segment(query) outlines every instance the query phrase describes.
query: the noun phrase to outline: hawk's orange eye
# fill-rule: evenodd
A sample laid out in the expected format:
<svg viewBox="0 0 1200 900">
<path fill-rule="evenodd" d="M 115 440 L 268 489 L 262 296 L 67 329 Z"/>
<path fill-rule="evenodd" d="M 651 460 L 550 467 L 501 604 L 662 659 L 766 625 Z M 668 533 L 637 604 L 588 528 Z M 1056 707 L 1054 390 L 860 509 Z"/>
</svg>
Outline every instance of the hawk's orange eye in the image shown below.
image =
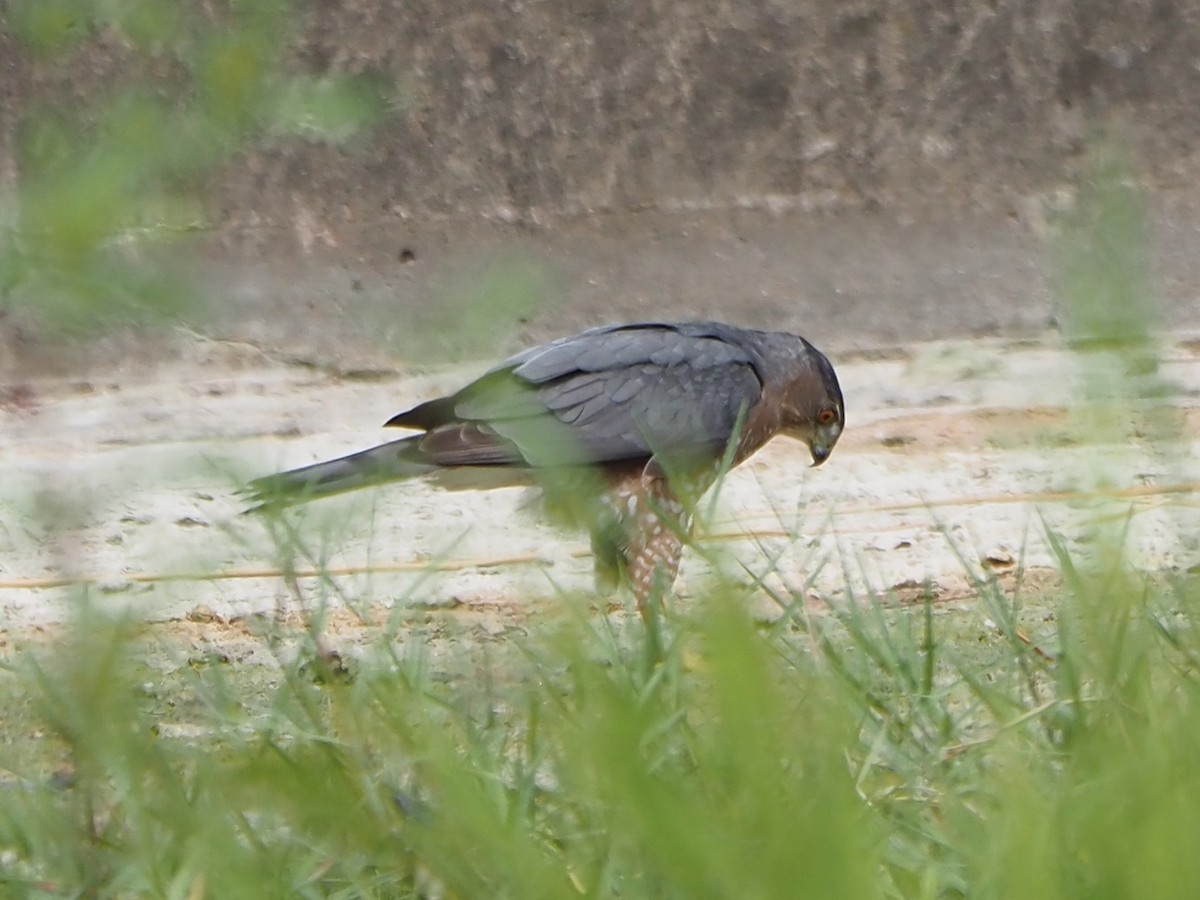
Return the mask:
<svg viewBox="0 0 1200 900">
<path fill-rule="evenodd" d="M 818 413 L 817 420 L 819 424 L 827 425 L 833 422 L 836 418 L 836 414 L 834 410 L 828 408 L 824 408 Z"/>
</svg>

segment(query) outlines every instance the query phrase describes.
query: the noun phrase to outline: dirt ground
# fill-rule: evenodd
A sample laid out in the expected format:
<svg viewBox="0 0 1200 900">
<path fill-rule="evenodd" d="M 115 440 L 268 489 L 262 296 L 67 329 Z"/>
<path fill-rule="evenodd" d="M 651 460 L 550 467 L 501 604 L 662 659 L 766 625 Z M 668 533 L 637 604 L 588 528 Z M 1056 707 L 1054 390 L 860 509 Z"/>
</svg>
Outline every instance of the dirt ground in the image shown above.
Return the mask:
<svg viewBox="0 0 1200 900">
<path fill-rule="evenodd" d="M 1163 400 L 1150 406 L 1100 402 L 1085 410 L 1071 408 L 1095 381 L 1090 364 L 1111 372 L 1121 361 L 1068 354 L 1055 335 L 879 346 L 832 354 L 847 398 L 848 430 L 827 465 L 810 470 L 804 446 L 780 438 L 735 472 L 724 485 L 700 544 L 707 554 L 689 551 L 680 583 L 681 604 L 702 590 L 713 565 L 746 582 L 751 571 L 766 577 L 753 602 L 760 616 L 778 614 L 777 597 L 808 596 L 839 605 L 879 590 L 910 601 L 928 590 L 939 603 L 971 602 L 970 579 L 993 574 L 1011 581 L 1022 566 L 1034 581 L 1054 565 L 1045 528 L 1061 533 L 1070 552 L 1086 556 L 1099 546 L 1095 536 L 1127 527 L 1131 561 L 1150 570 L 1186 569 L 1197 564 L 1195 488 L 1200 478 L 1200 338 L 1178 331 L 1161 339 Z M 379 371 L 349 377 L 281 361 L 247 344 L 191 337 L 173 363 L 100 377 L 36 377 L 6 390 L 0 439 L 7 475 L 0 486 L 0 625 L 11 637 L 64 621 L 83 595 L 63 577 L 85 581 L 93 603 L 237 642 L 249 614 L 297 606 L 280 570 L 285 560 L 259 517 L 243 516 L 235 490 L 244 479 L 365 447 L 388 436 L 377 426 L 393 413 L 477 373 L 483 362 L 425 374 Z M 571 602 L 622 615 L 594 598 L 586 540 L 540 525 L 524 489 L 446 493 L 418 481 L 315 504 L 292 517 L 309 558 L 293 558 L 304 603 L 330 602 L 334 629 L 351 639 L 371 622 L 439 620 L 492 639 Z M 319 564 L 334 574 L 330 582 L 303 574 Z"/>
</svg>

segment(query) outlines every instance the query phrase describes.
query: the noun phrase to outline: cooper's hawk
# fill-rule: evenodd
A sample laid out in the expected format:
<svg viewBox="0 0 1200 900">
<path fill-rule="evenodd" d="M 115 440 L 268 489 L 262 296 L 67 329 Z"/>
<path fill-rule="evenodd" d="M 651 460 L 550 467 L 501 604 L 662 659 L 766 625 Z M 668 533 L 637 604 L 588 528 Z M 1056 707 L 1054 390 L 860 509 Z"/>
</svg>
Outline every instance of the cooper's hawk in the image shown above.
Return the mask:
<svg viewBox="0 0 1200 900">
<path fill-rule="evenodd" d="M 348 456 L 259 479 L 250 484 L 251 498 L 263 508 L 273 508 L 377 484 L 456 469 L 501 475 L 490 484 L 539 482 L 550 504 L 590 531 L 598 587 L 612 588 L 624 577 L 643 611 L 648 598 L 673 584 L 697 499 L 712 485 L 723 464 L 738 465 L 778 433 L 793 436 L 808 445 L 814 466 L 826 461 L 845 424 L 843 400 L 835 372 L 827 358 L 804 339 L 791 334 L 745 330 L 714 322 L 633 324 L 597 328 L 527 350 L 507 360 L 452 395 L 422 403 L 384 423 L 422 432 Z"/>
</svg>

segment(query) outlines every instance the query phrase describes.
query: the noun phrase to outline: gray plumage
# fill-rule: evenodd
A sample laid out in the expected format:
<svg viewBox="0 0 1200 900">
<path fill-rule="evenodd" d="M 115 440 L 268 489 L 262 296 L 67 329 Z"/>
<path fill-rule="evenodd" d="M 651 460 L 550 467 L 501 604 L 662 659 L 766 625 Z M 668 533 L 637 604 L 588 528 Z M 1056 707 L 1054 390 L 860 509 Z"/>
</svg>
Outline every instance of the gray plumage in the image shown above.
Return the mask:
<svg viewBox="0 0 1200 900">
<path fill-rule="evenodd" d="M 676 324 L 650 323 L 601 327 L 535 347 L 511 357 L 452 395 L 425 402 L 393 417 L 385 425 L 415 429 L 421 433 L 349 456 L 256 480 L 249 485 L 251 499 L 262 506 L 280 506 L 371 485 L 423 475 L 445 468 L 486 467 L 521 473 L 596 468 L 605 488 L 624 498 L 675 471 L 694 474 L 694 494 L 702 493 L 731 442 L 735 465 L 779 432 L 791 434 L 809 445 L 815 465 L 825 460 L 841 432 L 844 418 L 842 394 L 830 362 L 803 338 L 789 334 L 740 329 L 712 321 Z M 611 535 L 611 524 L 591 523 L 594 545 L 598 529 Z M 612 545 L 623 554 L 631 544 L 626 535 Z M 666 484 L 654 486 L 655 496 L 673 497 Z"/>
</svg>

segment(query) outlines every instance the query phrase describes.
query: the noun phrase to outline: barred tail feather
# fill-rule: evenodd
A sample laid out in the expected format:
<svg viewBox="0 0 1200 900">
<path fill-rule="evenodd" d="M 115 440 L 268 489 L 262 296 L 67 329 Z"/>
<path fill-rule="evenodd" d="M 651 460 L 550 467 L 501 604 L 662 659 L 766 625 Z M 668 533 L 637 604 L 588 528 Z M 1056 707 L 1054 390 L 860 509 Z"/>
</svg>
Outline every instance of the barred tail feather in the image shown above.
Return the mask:
<svg viewBox="0 0 1200 900">
<path fill-rule="evenodd" d="M 280 508 L 363 488 L 420 476 L 436 470 L 437 466 L 423 460 L 418 447 L 419 435 L 391 442 L 344 457 L 256 479 L 248 484 L 246 494 L 248 501 L 254 505 L 248 513 L 268 508 Z"/>
</svg>

